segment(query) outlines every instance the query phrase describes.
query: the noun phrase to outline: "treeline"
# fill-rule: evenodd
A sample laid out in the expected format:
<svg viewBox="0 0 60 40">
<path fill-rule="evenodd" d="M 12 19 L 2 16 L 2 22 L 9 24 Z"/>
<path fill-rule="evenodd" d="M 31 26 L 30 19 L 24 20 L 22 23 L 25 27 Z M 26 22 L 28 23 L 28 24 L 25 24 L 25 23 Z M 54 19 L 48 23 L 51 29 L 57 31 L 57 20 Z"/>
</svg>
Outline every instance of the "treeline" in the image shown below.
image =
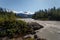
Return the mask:
<svg viewBox="0 0 60 40">
<path fill-rule="evenodd" d="M 0 37 L 6 37 L 4 36 L 8 37 L 13 38 L 11 37 L 16 37 L 17 35 L 21 35 L 19 36 L 23 35 L 22 36 L 28 33 L 27 30 L 30 30 L 31 32 L 30 28 L 27 27 L 27 23 L 21 20 L 16 20 L 16 16 L 15 13 L 14 13 L 11 11 L 7 11 L 6 9 L 0 8 Z"/>
<path fill-rule="evenodd" d="M 15 13 L 14 13 L 11 11 L 6 10 L 8 9 L 0 8 L 0 20 L 4 19 L 7 20 L 5 19 L 9 20 L 13 20 L 11 19 L 15 20 L 16 16 Z"/>
<path fill-rule="evenodd" d="M 40 10 L 36 12 L 35 13 L 32 17 L 34 19 L 46 20 L 60 20 L 60 8 L 56 8 L 54 7 L 50 9 Z"/>
</svg>

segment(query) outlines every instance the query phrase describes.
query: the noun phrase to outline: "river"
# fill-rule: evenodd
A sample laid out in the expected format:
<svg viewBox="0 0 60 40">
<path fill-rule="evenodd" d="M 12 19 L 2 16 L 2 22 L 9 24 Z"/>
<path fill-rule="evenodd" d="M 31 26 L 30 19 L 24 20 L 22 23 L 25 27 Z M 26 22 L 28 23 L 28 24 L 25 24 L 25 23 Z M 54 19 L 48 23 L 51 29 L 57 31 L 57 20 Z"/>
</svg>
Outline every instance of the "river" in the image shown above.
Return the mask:
<svg viewBox="0 0 60 40">
<path fill-rule="evenodd" d="M 48 40 L 60 40 L 60 21 L 46 21 L 36 20 L 29 18 L 25 18 L 21 19 L 16 19 L 18 20 L 22 20 L 28 22 L 35 22 L 39 23 L 39 24 L 44 26 L 45 27 L 39 30 L 36 30 L 39 32 L 35 33 L 41 38 L 44 38 Z"/>
</svg>

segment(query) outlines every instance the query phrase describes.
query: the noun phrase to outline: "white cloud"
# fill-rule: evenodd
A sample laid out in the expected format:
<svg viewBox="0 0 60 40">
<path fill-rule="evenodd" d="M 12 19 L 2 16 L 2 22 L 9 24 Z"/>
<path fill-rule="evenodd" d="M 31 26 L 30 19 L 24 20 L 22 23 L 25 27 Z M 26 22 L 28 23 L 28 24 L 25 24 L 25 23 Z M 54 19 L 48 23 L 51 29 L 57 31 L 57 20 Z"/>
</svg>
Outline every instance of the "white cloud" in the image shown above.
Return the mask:
<svg viewBox="0 0 60 40">
<path fill-rule="evenodd" d="M 25 13 L 22 11 L 12 11 L 15 13 Z"/>
<path fill-rule="evenodd" d="M 26 11 L 27 12 L 19 11 L 12 11 L 15 13 L 19 13 L 30 14 L 34 14 L 34 12 Z"/>
</svg>

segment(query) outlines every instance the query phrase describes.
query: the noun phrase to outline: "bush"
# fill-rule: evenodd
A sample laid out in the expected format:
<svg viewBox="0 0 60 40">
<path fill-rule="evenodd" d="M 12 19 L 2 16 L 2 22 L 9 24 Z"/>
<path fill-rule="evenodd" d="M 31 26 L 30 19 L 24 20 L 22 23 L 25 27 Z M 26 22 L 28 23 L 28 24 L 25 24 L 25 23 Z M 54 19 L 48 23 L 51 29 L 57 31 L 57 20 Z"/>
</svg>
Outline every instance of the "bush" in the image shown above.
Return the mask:
<svg viewBox="0 0 60 40">
<path fill-rule="evenodd" d="M 29 30 L 27 26 L 27 23 L 21 20 L 16 20 L 16 14 L 11 11 L 7 12 L 9 11 L 2 9 L 4 8 L 0 8 L 0 37 L 9 36 L 10 37 L 14 37 L 15 35 L 19 35 L 20 34 L 24 35 L 28 32 L 26 31 Z"/>
<path fill-rule="evenodd" d="M 27 25 L 26 22 L 20 20 L 18 21 L 9 21 L 11 20 L 8 21 L 0 22 L 0 34 L 1 38 L 3 36 L 10 36 L 8 37 L 12 36 L 12 37 L 16 35 L 17 34 L 22 34 L 22 35 L 26 33 L 27 29 Z"/>
</svg>

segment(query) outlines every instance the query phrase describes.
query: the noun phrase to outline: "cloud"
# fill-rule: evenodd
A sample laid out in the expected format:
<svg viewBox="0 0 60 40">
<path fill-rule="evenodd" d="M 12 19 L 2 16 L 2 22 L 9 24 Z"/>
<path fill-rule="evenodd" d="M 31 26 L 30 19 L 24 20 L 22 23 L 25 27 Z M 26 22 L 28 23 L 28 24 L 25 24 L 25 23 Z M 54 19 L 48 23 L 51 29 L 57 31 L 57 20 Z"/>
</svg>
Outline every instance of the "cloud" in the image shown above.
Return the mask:
<svg viewBox="0 0 60 40">
<path fill-rule="evenodd" d="M 14 13 L 18 13 L 29 14 L 34 14 L 34 12 L 27 11 L 23 12 L 25 11 L 13 11 Z"/>
<path fill-rule="evenodd" d="M 12 11 L 15 13 L 23 13 L 23 11 Z"/>
</svg>

